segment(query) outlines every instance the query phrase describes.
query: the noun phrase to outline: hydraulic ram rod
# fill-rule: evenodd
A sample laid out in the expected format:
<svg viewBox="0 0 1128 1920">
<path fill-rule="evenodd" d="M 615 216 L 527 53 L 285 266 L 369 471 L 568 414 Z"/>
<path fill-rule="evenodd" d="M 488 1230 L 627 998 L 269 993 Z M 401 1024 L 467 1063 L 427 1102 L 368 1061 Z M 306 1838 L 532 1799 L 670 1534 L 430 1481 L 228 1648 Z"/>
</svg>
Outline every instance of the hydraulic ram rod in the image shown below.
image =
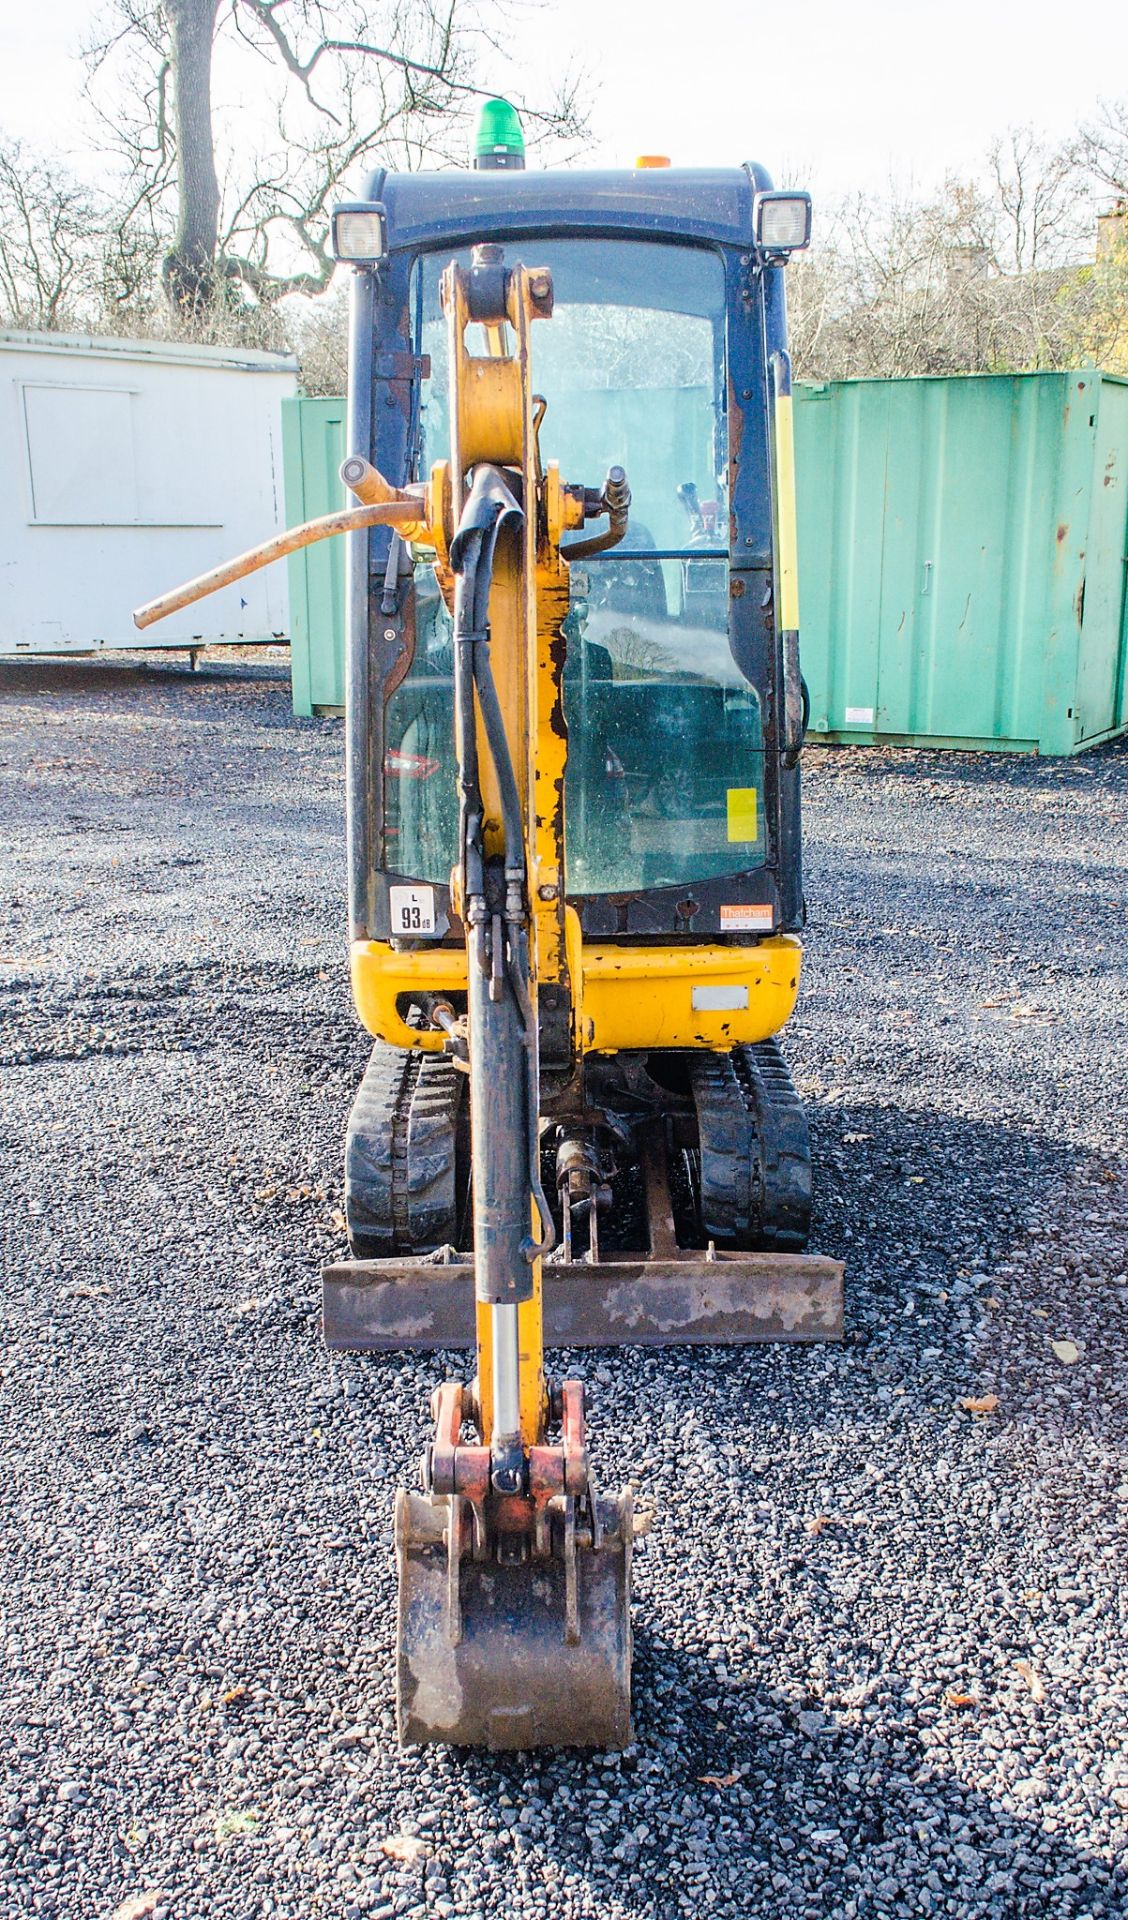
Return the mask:
<svg viewBox="0 0 1128 1920">
<path fill-rule="evenodd" d="M 141 630 L 165 617 L 303 547 L 336 535 L 381 525 L 404 526 L 418 525 L 425 515 L 422 501 L 415 499 L 400 499 L 343 510 L 303 523 L 189 581 L 134 611 L 134 624 Z"/>
</svg>

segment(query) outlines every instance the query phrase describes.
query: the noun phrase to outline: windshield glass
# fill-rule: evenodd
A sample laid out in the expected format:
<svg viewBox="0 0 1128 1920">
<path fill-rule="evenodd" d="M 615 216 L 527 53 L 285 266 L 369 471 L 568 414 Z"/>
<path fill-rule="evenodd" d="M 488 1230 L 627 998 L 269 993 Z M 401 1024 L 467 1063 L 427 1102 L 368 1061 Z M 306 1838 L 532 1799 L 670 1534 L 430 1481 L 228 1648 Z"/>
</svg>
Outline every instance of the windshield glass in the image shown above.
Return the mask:
<svg viewBox="0 0 1128 1920">
<path fill-rule="evenodd" d="M 727 508 L 727 413 L 724 268 L 718 255 L 705 249 L 645 241 L 531 240 L 508 244 L 506 259 L 552 270 L 555 300 L 553 319 L 535 324 L 530 334 L 533 387 L 548 402 L 540 430 L 541 459 L 558 459 L 564 480 L 598 489 L 612 463 L 625 467 L 633 495 L 629 529 L 621 547 L 572 568 L 564 689 L 570 751 L 565 796 L 567 883 L 572 894 L 608 893 L 677 885 L 750 868 L 764 860 L 762 731 L 758 696 L 733 662 L 728 643 Z M 453 855 L 445 834 L 436 846 L 432 830 L 453 808 L 452 744 L 449 740 L 449 621 L 420 565 L 417 574 L 426 611 L 411 672 L 389 702 L 385 775 L 389 866 L 422 878 L 446 878 Z M 446 328 L 439 305 L 439 278 L 452 256 L 467 265 L 469 254 L 443 251 L 417 261 L 411 291 L 416 352 L 430 356 L 431 378 L 423 383 L 414 468 L 419 477 L 450 452 Z M 470 351 L 487 350 L 470 328 Z"/>
</svg>

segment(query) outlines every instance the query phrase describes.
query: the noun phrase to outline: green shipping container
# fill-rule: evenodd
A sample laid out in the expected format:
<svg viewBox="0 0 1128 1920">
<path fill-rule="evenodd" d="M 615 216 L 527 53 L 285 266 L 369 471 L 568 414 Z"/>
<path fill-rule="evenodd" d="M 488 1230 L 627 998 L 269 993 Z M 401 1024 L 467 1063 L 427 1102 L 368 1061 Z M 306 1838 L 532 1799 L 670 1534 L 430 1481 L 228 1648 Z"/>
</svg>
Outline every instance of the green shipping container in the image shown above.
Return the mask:
<svg viewBox="0 0 1128 1920">
<path fill-rule="evenodd" d="M 796 411 L 802 660 L 811 696 L 811 733 L 829 738 L 1068 753 L 1128 728 L 1128 381 L 1084 370 L 1074 373 L 852 381 L 799 388 Z M 335 540 L 292 557 L 290 567 L 294 705 L 298 713 L 339 709 L 343 701 L 343 553 Z M 302 399 L 284 403 L 287 511 L 292 523 L 344 504 L 337 470 L 345 452 L 342 401 Z"/>
<path fill-rule="evenodd" d="M 291 636 L 292 708 L 297 715 L 344 711 L 344 543 L 339 536 L 299 551 L 288 559 Z M 281 402 L 286 522 L 291 526 L 353 504 L 338 474 L 345 455 L 345 403 L 343 399 L 299 397 Z"/>
<path fill-rule="evenodd" d="M 1084 369 L 1068 373 L 846 381 L 801 389 L 796 414 L 802 663 L 811 698 L 811 732 L 831 739 L 1014 749 L 1066 755 L 1128 726 L 1128 568 L 1128 381 Z"/>
</svg>

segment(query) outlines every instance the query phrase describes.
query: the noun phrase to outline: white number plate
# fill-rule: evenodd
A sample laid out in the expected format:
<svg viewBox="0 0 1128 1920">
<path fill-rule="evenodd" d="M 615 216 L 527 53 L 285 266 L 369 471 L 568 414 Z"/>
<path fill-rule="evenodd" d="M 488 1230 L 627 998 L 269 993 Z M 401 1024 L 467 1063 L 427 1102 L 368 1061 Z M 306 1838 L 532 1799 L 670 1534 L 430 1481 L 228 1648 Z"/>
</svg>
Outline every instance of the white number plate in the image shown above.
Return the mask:
<svg viewBox="0 0 1128 1920">
<path fill-rule="evenodd" d="M 435 932 L 435 902 L 434 889 L 429 886 L 392 885 L 389 890 L 391 930 L 395 935 L 430 934 Z"/>
</svg>

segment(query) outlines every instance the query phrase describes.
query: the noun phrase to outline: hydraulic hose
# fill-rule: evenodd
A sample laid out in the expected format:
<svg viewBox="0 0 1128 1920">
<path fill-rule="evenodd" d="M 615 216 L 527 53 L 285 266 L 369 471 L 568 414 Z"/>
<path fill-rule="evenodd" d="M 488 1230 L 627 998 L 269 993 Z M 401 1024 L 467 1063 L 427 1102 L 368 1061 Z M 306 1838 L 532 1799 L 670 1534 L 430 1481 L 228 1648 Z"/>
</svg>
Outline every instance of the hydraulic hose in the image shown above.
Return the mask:
<svg viewBox="0 0 1128 1920">
<path fill-rule="evenodd" d="M 460 555 L 464 570 L 456 574 L 454 618 L 455 635 L 454 656 L 455 719 L 460 801 L 460 856 L 466 904 L 484 893 L 484 859 L 482 806 L 473 692 L 473 602 L 481 536 L 475 531 L 468 539 Z"/>
<path fill-rule="evenodd" d="M 482 464 L 475 469 L 459 527 L 451 546 L 451 565 L 456 574 L 455 601 L 456 707 L 465 827 L 463 842 L 467 919 L 472 928 L 474 963 L 484 968 L 487 912 L 484 896 L 484 873 L 475 887 L 482 865 L 481 825 L 482 803 L 472 694 L 476 691 L 490 758 L 495 771 L 502 814 L 507 889 L 505 973 L 521 1019 L 525 1053 L 527 1174 L 530 1192 L 540 1217 L 543 1238 L 538 1242 L 529 1234 L 521 1244 L 529 1263 L 552 1250 L 556 1241 L 554 1221 L 544 1192 L 539 1169 L 539 1043 L 528 986 L 528 947 L 521 890 L 525 879 L 524 834 L 519 790 L 491 664 L 488 617 L 496 545 L 503 524 L 522 524 L 523 514 L 500 470 Z M 476 828 L 478 842 L 471 848 L 468 829 Z"/>
<path fill-rule="evenodd" d="M 516 779 L 491 666 L 488 640 L 476 640 L 473 648 L 474 680 L 487 739 L 498 782 L 505 844 L 505 878 L 521 883 L 524 879 L 525 866 L 520 802 Z"/>
<path fill-rule="evenodd" d="M 543 1237 L 539 1243 L 529 1236 L 522 1245 L 530 1263 L 554 1249 L 557 1237 L 553 1217 L 544 1193 L 539 1164 L 539 1047 L 537 1030 L 527 986 L 528 972 L 527 939 L 523 929 L 515 929 L 511 936 L 508 972 L 509 981 L 522 1018 L 527 1065 L 526 1081 L 528 1114 L 529 1184 L 540 1217 Z M 512 951 L 515 939 L 518 951 Z"/>
<path fill-rule="evenodd" d="M 466 676 L 462 656 L 467 653 L 470 677 L 477 691 L 483 725 L 498 784 L 505 847 L 507 879 L 520 882 L 525 876 L 523 823 L 517 782 L 492 671 L 489 650 L 488 609 L 497 539 L 504 524 L 522 525 L 523 513 L 500 469 L 483 464 L 476 467 L 457 533 L 451 544 L 451 565 L 456 574 L 455 601 L 456 701 Z M 458 716 L 460 760 L 465 770 L 472 765 L 477 779 L 477 749 L 473 734 L 473 702 L 467 698 Z"/>
</svg>

